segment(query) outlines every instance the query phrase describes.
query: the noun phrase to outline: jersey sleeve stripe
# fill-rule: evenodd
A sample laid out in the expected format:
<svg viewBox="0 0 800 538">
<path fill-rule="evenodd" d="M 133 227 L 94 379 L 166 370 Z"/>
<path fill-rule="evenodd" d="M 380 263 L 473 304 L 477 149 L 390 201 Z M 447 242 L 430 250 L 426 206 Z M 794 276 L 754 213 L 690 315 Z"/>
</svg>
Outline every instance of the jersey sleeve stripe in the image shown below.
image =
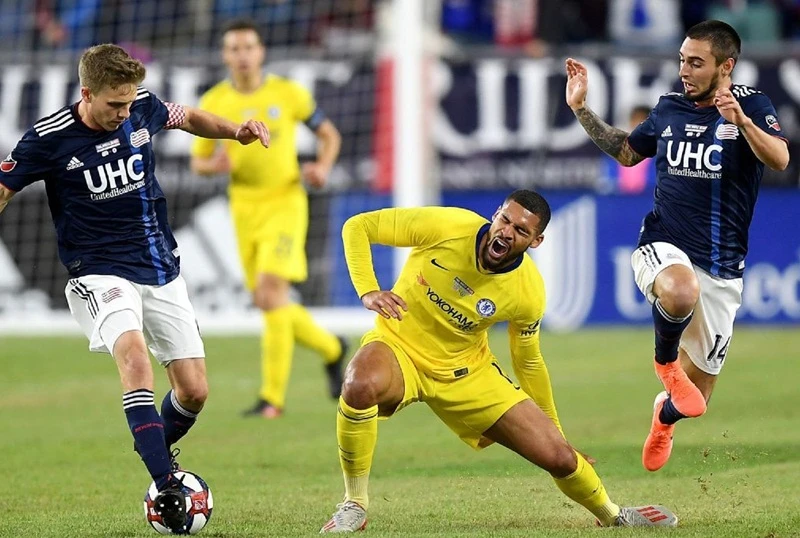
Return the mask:
<svg viewBox="0 0 800 538">
<path fill-rule="evenodd" d="M 66 116 L 67 117 L 71 116 L 70 110 L 66 109 L 47 118 L 41 120 L 34 125 L 34 129 L 41 129 L 63 120 Z"/>
<path fill-rule="evenodd" d="M 41 137 L 47 134 L 61 130 L 76 122 L 72 117 L 69 117 L 67 121 L 63 123 L 51 126 L 51 127 L 41 130 L 37 130 L 37 134 Z"/>
</svg>

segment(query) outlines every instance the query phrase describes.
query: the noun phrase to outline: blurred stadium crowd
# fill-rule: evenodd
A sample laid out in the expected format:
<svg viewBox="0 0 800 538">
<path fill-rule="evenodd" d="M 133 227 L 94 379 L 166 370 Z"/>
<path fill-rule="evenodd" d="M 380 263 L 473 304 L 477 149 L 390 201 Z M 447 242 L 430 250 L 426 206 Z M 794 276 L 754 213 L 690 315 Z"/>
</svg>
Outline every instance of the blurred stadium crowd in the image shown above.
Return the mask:
<svg viewBox="0 0 800 538">
<path fill-rule="evenodd" d="M 522 46 L 533 54 L 546 52 L 546 47 L 589 42 L 608 42 L 623 46 L 646 47 L 650 49 L 674 46 L 682 40 L 685 30 L 702 20 L 719 19 L 733 25 L 746 43 L 773 43 L 783 40 L 800 38 L 800 1 L 796 0 L 444 0 L 442 12 L 442 24 L 445 31 L 463 41 L 475 43 L 494 43 L 501 46 Z"/>
<path fill-rule="evenodd" d="M 232 18 L 245 17 L 262 25 L 268 46 L 290 46 L 353 47 L 353 41 L 368 49 L 372 44 L 369 38 L 376 21 L 376 8 L 381 0 L 179 0 L 33 0 L 29 2 L 2 0 L 0 4 L 0 36 L 30 50 L 78 50 L 98 41 L 134 44 L 139 55 L 146 56 L 152 49 L 197 47 L 204 48 L 215 44 L 221 25 Z M 442 32 L 457 43 L 519 47 L 533 56 L 546 54 L 550 47 L 590 42 L 605 42 L 623 46 L 654 48 L 669 47 L 679 42 L 686 28 L 709 17 L 724 20 L 737 28 L 745 43 L 760 45 L 800 39 L 800 0 L 442 0 L 440 16 Z"/>
<path fill-rule="evenodd" d="M 217 44 L 220 28 L 232 18 L 246 18 L 262 25 L 267 46 L 319 46 L 338 33 L 372 33 L 375 1 L 371 0 L 195 0 L 190 2 L 179 0 L 37 0 L 29 2 L 2 0 L 0 10 L 0 37 L 13 40 L 29 50 L 79 50 L 97 42 L 113 42 L 134 45 L 134 52 L 146 58 L 152 49 L 193 48 L 204 49 Z"/>
</svg>

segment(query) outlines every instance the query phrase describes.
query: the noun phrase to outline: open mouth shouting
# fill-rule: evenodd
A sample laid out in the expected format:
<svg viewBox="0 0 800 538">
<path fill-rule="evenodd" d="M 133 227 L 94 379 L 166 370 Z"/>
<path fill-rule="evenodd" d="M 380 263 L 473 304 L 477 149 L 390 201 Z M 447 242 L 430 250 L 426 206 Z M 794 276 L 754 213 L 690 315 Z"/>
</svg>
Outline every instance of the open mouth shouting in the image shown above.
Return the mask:
<svg viewBox="0 0 800 538">
<path fill-rule="evenodd" d="M 490 258 L 495 261 L 499 261 L 503 259 L 510 250 L 512 245 L 508 242 L 499 236 L 492 238 L 488 246 L 488 253 Z"/>
</svg>

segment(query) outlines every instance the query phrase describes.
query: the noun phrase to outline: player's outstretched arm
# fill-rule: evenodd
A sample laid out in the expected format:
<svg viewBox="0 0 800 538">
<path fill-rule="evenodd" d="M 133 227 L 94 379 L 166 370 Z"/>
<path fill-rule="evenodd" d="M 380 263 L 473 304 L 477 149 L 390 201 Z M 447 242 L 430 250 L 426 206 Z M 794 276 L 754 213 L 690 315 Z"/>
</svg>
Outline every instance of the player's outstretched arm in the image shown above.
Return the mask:
<svg viewBox="0 0 800 538">
<path fill-rule="evenodd" d="M 327 181 L 329 173 L 337 159 L 341 148 L 341 136 L 338 130 L 333 123 L 329 119 L 325 119 L 316 130 L 315 133 L 319 141 L 316 161 L 303 164 L 302 173 L 308 184 L 314 187 L 319 188 L 323 187 Z"/>
<path fill-rule="evenodd" d="M 184 106 L 186 116 L 179 128 L 200 137 L 216 139 L 235 139 L 245 146 L 257 140 L 265 147 L 269 147 L 269 132 L 264 122 L 253 120 L 248 120 L 238 125 L 224 118 L 197 108 Z"/>
<path fill-rule="evenodd" d="M 586 105 L 586 97 L 588 90 L 588 73 L 586 67 L 576 60 L 569 57 L 566 61 L 567 84 L 566 89 L 566 100 L 576 117 L 595 144 L 606 153 L 624 166 L 633 166 L 646 158 L 632 150 L 627 141 L 629 133 L 611 126 L 606 123 Z"/>
<path fill-rule="evenodd" d="M 743 111 L 741 106 L 729 88 L 720 88 L 715 92 L 714 103 L 721 116 L 738 127 L 744 136 L 756 157 L 771 169 L 779 171 L 785 170 L 789 163 L 790 156 L 787 143 L 784 139 L 770 134 L 762 129 Z"/>
<path fill-rule="evenodd" d="M 10 200 L 16 193 L 13 191 L 0 184 L 0 214 L 4 210 Z"/>
</svg>

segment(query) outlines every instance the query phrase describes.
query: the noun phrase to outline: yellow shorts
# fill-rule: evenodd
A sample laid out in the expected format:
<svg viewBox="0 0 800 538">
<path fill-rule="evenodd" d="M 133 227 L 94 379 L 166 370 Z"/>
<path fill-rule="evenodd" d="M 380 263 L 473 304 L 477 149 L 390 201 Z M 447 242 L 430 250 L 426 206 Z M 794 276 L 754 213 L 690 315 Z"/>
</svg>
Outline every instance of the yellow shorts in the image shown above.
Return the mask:
<svg viewBox="0 0 800 538">
<path fill-rule="evenodd" d="M 436 379 L 419 370 L 398 341 L 386 337 L 375 329 L 364 335 L 361 341 L 361 347 L 373 342 L 381 342 L 391 348 L 401 368 L 404 381 L 404 397 L 393 413 L 417 401 L 425 402 L 442 421 L 466 443 L 476 449 L 481 449 L 493 443 L 482 434 L 496 423 L 505 413 L 519 402 L 529 399 L 528 395 L 505 374 L 494 357 L 482 367 L 462 377 L 447 381 Z"/>
<path fill-rule="evenodd" d="M 298 184 L 278 194 L 265 194 L 261 191 L 250 190 L 240 187 L 230 190 L 230 204 L 246 286 L 251 290 L 255 288 L 259 274 L 272 274 L 293 282 L 301 282 L 307 279 L 307 264 L 305 248 L 308 225 L 308 204 L 307 195 L 302 186 Z"/>
</svg>

